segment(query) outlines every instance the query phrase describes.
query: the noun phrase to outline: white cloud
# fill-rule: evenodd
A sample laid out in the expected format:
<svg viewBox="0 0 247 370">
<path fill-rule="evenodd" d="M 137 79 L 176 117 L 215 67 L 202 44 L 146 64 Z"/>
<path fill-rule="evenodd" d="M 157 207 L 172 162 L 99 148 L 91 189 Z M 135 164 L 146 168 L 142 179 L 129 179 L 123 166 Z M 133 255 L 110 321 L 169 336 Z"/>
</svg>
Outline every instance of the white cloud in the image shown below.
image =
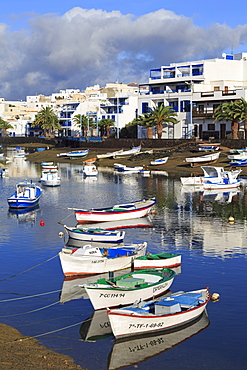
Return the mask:
<svg viewBox="0 0 247 370">
<path fill-rule="evenodd" d="M 194 25 L 192 19 L 178 15 L 171 11 L 163 9 L 141 16 L 137 18 L 132 15 L 123 15 L 118 11 L 107 12 L 93 9 L 87 10 L 77 7 L 60 16 L 56 14 L 38 15 L 32 13 L 29 23 L 29 29 L 12 32 L 6 25 L 0 23 L 0 96 L 9 99 L 24 99 L 26 95 L 41 93 L 47 94 L 66 88 L 84 88 L 89 85 L 97 83 L 103 85 L 107 82 L 144 82 L 148 81 L 149 69 L 174 62 L 220 56 L 224 50 L 238 47 L 247 43 L 247 25 L 239 26 L 233 29 L 226 25 L 214 24 L 207 28 L 202 28 Z"/>
</svg>

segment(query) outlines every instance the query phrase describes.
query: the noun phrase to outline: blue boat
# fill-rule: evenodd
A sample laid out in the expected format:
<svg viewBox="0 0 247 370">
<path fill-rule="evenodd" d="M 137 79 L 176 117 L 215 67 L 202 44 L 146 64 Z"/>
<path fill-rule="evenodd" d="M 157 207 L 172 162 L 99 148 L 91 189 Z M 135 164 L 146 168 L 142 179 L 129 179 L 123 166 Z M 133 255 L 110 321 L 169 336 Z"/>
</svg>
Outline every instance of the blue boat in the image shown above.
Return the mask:
<svg viewBox="0 0 247 370">
<path fill-rule="evenodd" d="M 243 159 L 241 160 L 236 160 L 232 161 L 229 163 L 231 167 L 232 166 L 237 166 L 235 167 L 242 166 L 247 166 L 247 159 Z"/>
<path fill-rule="evenodd" d="M 40 197 L 42 193 L 42 189 L 34 183 L 26 181 L 27 182 L 21 182 L 16 184 L 16 189 L 14 193 L 7 199 L 9 206 L 9 208 L 20 209 L 30 208 L 33 207 L 38 204 Z"/>
</svg>

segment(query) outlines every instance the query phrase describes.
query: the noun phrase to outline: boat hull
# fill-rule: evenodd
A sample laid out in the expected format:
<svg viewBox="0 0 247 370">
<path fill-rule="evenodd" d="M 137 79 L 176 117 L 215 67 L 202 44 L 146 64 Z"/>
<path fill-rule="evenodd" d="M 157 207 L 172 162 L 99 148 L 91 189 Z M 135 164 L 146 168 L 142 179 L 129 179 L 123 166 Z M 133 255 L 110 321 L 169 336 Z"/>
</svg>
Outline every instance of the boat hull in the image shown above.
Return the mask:
<svg viewBox="0 0 247 370">
<path fill-rule="evenodd" d="M 97 274 L 115 271 L 125 269 L 131 267 L 135 258 L 145 255 L 147 246 L 148 244 L 144 243 L 140 244 L 136 250 L 134 255 L 132 254 L 128 256 L 123 256 L 115 258 L 108 258 L 105 256 L 93 256 L 93 255 L 77 257 L 73 254 L 69 254 L 63 251 L 59 253 L 60 260 L 63 272 L 65 276 L 69 276 L 88 275 Z"/>
<path fill-rule="evenodd" d="M 127 207 L 126 210 L 123 209 L 124 205 L 122 205 L 122 210 L 119 204 L 119 211 L 117 207 L 109 209 L 109 211 L 103 209 L 101 210 L 74 210 L 75 215 L 78 223 L 89 222 L 100 222 L 111 221 L 131 219 L 137 218 L 141 218 L 148 215 L 151 211 L 152 208 L 157 201 L 153 199 L 151 200 L 142 201 L 131 203 L 129 204 L 134 206 L 132 207 Z"/>
<path fill-rule="evenodd" d="M 200 305 L 189 310 L 176 313 L 163 315 L 147 314 L 138 314 L 134 313 L 130 314 L 130 311 L 126 311 L 119 309 L 108 310 L 108 314 L 114 336 L 117 338 L 126 337 L 135 335 L 139 335 L 145 333 L 150 333 L 154 331 L 160 331 L 177 327 L 181 326 L 192 321 L 201 315 L 205 309 L 207 304 L 209 300 L 209 294 L 208 289 L 204 290 L 206 297 L 204 302 Z M 200 291 L 193 291 L 196 292 L 202 292 Z"/>
<path fill-rule="evenodd" d="M 91 242 L 110 243 L 122 243 L 124 239 L 125 235 L 125 231 L 116 232 L 112 232 L 104 230 L 94 229 L 88 229 L 83 231 L 83 229 L 70 228 L 65 225 L 64 226 L 65 230 L 67 231 L 70 238 L 72 239 Z"/>
<path fill-rule="evenodd" d="M 139 269 L 160 268 L 168 268 L 177 267 L 181 265 L 181 255 L 175 255 L 167 256 L 167 257 L 164 255 L 169 255 L 165 253 L 163 254 L 165 258 L 162 258 L 162 254 L 157 254 L 153 256 L 158 256 L 160 255 L 160 259 L 159 257 L 152 259 L 151 260 L 151 255 L 149 260 L 149 255 L 143 256 L 145 257 L 138 258 L 134 260 L 134 270 Z"/>
<path fill-rule="evenodd" d="M 95 310 L 110 307 L 115 307 L 120 305 L 127 305 L 132 303 L 138 300 L 145 300 L 164 294 L 170 287 L 175 277 L 175 273 L 170 270 L 170 276 L 167 278 L 163 278 L 154 274 L 145 273 L 145 270 L 139 270 L 141 271 L 130 274 L 133 278 L 138 279 L 142 279 L 146 282 L 150 278 L 150 285 L 146 287 L 142 287 L 138 288 L 134 287 L 132 288 L 128 288 L 119 286 L 113 287 L 109 285 L 107 287 L 100 284 L 97 288 L 97 284 L 86 285 L 85 288 L 88 295 Z M 153 283 L 155 278 L 158 279 L 157 282 Z M 158 271 L 154 270 L 156 273 Z"/>
<path fill-rule="evenodd" d="M 29 208 L 33 207 L 38 204 L 40 198 L 42 193 L 42 189 L 38 186 L 34 186 L 34 184 L 30 184 L 30 188 L 27 183 L 21 183 L 23 184 L 18 184 L 25 188 L 24 190 L 26 190 L 24 192 L 20 193 L 17 191 L 13 194 L 7 199 L 9 207 L 9 208 L 16 209 L 22 209 Z M 32 195 L 27 196 L 26 193 L 27 192 Z"/>
</svg>

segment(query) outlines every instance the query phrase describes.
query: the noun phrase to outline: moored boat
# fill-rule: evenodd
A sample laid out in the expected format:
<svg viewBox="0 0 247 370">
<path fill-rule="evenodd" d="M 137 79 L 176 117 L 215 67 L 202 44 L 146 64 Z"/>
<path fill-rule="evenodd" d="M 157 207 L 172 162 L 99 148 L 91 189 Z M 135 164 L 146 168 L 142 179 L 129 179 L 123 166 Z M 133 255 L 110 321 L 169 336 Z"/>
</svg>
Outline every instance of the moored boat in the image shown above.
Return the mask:
<svg viewBox="0 0 247 370">
<path fill-rule="evenodd" d="M 203 156 L 189 157 L 185 158 L 185 161 L 191 165 L 192 166 L 200 165 L 201 163 L 205 163 L 217 161 L 219 159 L 220 153 L 221 152 L 215 152 L 215 153 L 204 155 Z"/>
<path fill-rule="evenodd" d="M 203 171 L 203 176 L 199 176 L 181 177 L 180 178 L 182 185 L 186 185 L 188 186 L 195 185 L 193 186 L 201 185 L 202 185 L 202 187 L 205 182 L 218 182 L 223 181 L 221 180 L 227 176 L 228 175 L 225 175 L 226 172 L 224 168 L 219 166 L 200 166 Z M 235 171 L 231 171 L 231 174 L 232 178 L 237 178 L 241 171 L 242 170 L 233 170 Z"/>
<path fill-rule="evenodd" d="M 134 166 L 132 167 L 124 165 L 118 164 L 114 164 L 114 170 L 119 173 L 138 173 L 142 171 L 143 170 L 143 166 Z"/>
<path fill-rule="evenodd" d="M 89 245 L 86 245 L 77 249 L 63 248 L 59 255 L 63 272 L 65 276 L 90 275 L 120 270 L 131 267 L 134 259 L 145 254 L 148 243 L 144 242 L 140 244 L 125 245 L 120 247 L 102 248 Z"/>
<path fill-rule="evenodd" d="M 144 269 L 120 276 L 107 279 L 98 279 L 95 283 L 87 284 L 84 287 L 95 310 L 110 307 L 115 307 L 121 305 L 127 305 L 139 300 L 143 300 L 152 298 L 165 293 L 170 287 L 176 274 L 173 270 L 166 268 L 162 269 Z"/>
<path fill-rule="evenodd" d="M 21 209 L 25 208 L 34 207 L 38 203 L 42 193 L 42 189 L 34 183 L 26 181 L 27 182 L 20 182 L 16 184 L 16 189 L 15 191 L 7 200 L 10 208 Z"/>
<path fill-rule="evenodd" d="M 151 165 L 161 165 L 166 163 L 169 157 L 162 157 L 164 158 L 160 158 L 150 162 Z"/>
<path fill-rule="evenodd" d="M 198 144 L 198 150 L 201 151 L 215 151 L 219 150 L 221 144 L 219 143 L 202 143 Z"/>
<path fill-rule="evenodd" d="M 208 288 L 187 292 L 180 292 L 172 294 L 170 296 L 152 300 L 150 301 L 142 301 L 126 307 L 115 309 L 108 309 L 108 314 L 114 336 L 117 338 L 125 337 L 169 329 L 177 328 L 192 321 L 201 315 L 204 311 L 210 298 L 210 294 Z"/>
<path fill-rule="evenodd" d="M 139 269 L 158 268 L 168 268 L 180 266 L 181 262 L 181 255 L 170 253 L 162 252 L 164 253 L 151 254 L 147 254 L 134 260 L 134 269 Z"/>
<path fill-rule="evenodd" d="M 77 151 L 72 151 L 67 153 L 67 157 L 72 158 L 82 158 L 87 156 L 89 152 L 89 150 L 79 150 Z"/>
<path fill-rule="evenodd" d="M 76 217 L 78 223 L 85 222 L 97 222 L 112 221 L 130 219 L 143 217 L 149 214 L 151 210 L 156 203 L 155 197 L 150 199 L 146 199 L 128 203 L 124 204 L 115 205 L 112 207 L 96 209 L 88 209 L 90 210 L 82 209 L 78 209 L 72 208 Z"/>
<path fill-rule="evenodd" d="M 123 152 L 123 149 L 120 150 L 112 152 L 110 152 L 99 154 L 97 155 L 97 159 L 113 158 L 115 158 L 117 154 L 119 154 Z"/>
<path fill-rule="evenodd" d="M 115 157 L 119 157 L 128 156 L 134 155 L 138 153 L 140 153 L 141 149 L 141 146 L 135 146 L 137 147 L 132 147 L 132 149 L 120 152 L 115 154 Z"/>
<path fill-rule="evenodd" d="M 84 176 L 97 176 L 98 174 L 98 172 L 97 168 L 94 163 L 86 162 L 88 163 L 84 163 L 82 172 Z"/>
<path fill-rule="evenodd" d="M 64 225 L 64 228 L 68 234 L 71 239 L 81 240 L 84 241 L 91 241 L 103 243 L 122 243 L 124 239 L 125 235 L 125 231 L 115 231 L 117 232 L 102 229 L 98 228 L 75 228 Z"/>
<path fill-rule="evenodd" d="M 60 186 L 61 182 L 61 178 L 60 178 L 57 170 L 56 169 L 52 170 L 53 169 L 49 170 L 50 169 L 46 170 L 42 170 L 42 175 L 40 179 L 40 181 L 43 186 L 54 187 Z"/>
</svg>

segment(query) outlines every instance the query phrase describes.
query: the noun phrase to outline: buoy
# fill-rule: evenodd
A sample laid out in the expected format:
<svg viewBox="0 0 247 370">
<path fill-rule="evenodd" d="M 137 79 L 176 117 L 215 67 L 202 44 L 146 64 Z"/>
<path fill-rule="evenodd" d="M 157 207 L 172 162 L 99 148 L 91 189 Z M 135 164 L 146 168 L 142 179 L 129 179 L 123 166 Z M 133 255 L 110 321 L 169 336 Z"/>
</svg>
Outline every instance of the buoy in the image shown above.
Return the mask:
<svg viewBox="0 0 247 370">
<path fill-rule="evenodd" d="M 42 220 L 41 222 L 40 220 L 40 226 L 44 226 L 45 224 L 46 223 Z"/>
<path fill-rule="evenodd" d="M 64 235 L 64 233 L 63 232 L 59 232 L 59 234 L 58 234 L 61 239 Z"/>
<path fill-rule="evenodd" d="M 219 300 L 220 296 L 218 293 L 214 293 L 212 294 L 210 299 L 212 300 L 210 301 L 214 301 L 214 302 Z"/>
<path fill-rule="evenodd" d="M 230 216 L 228 219 L 228 222 L 231 224 L 233 224 L 235 220 L 234 221 L 234 217 Z"/>
</svg>

